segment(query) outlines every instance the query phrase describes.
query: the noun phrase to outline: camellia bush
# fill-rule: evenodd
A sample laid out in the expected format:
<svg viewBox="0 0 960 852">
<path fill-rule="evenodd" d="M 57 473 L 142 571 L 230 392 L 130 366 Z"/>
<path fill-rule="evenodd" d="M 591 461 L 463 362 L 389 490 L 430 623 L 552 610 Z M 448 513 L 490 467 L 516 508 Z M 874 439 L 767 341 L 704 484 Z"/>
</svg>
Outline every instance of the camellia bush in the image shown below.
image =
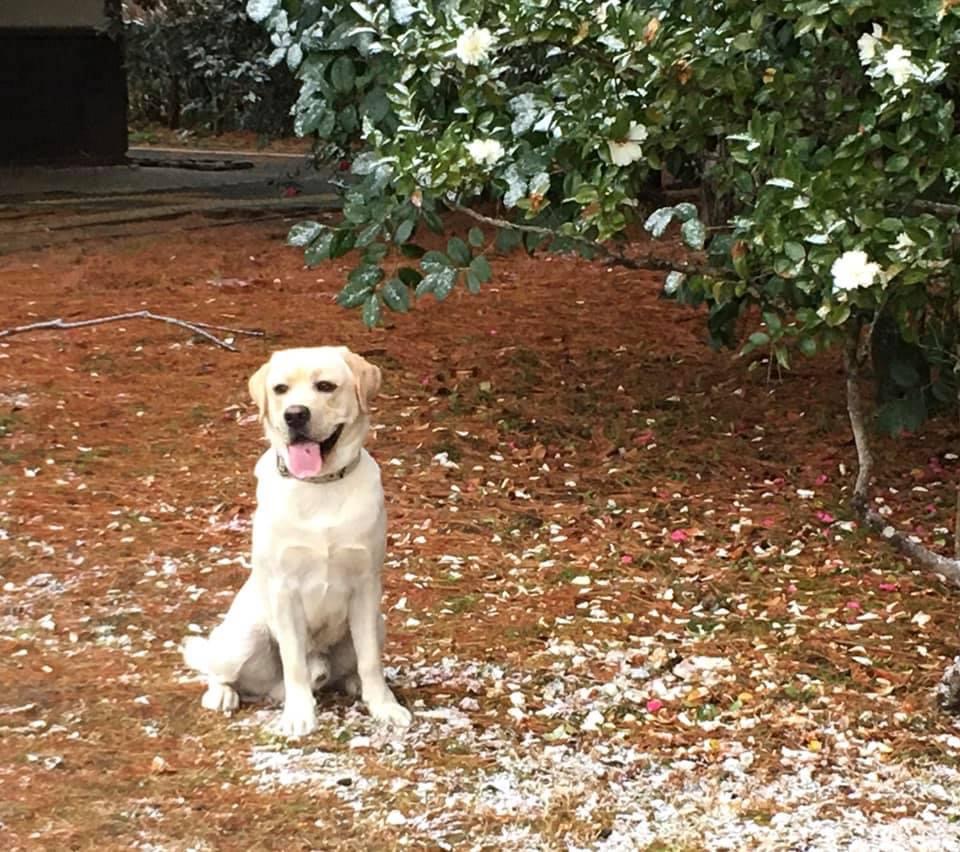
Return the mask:
<svg viewBox="0 0 960 852">
<path fill-rule="evenodd" d="M 889 432 L 915 428 L 938 406 L 956 410 L 960 353 L 960 277 L 958 273 L 960 153 L 956 107 L 960 77 L 960 2 L 956 0 L 638 0 L 554 0 L 337 2 L 316 0 L 249 0 L 246 11 L 269 30 L 274 59 L 295 68 L 302 88 L 295 108 L 298 133 L 316 133 L 326 154 L 352 161 L 352 178 L 344 187 L 343 221 L 334 227 L 302 222 L 289 235 L 311 264 L 360 250 L 339 304 L 360 310 L 368 326 L 380 322 L 383 310 L 406 311 L 417 296 L 443 300 L 459 285 L 477 293 L 491 276 L 488 254 L 522 245 L 529 251 L 568 251 L 665 271 L 664 292 L 682 303 L 706 306 L 710 337 L 716 344 L 768 351 L 772 362 L 787 367 L 797 352 L 809 355 L 834 344 L 848 366 L 851 417 L 862 458 L 856 494 L 865 513 L 870 468 L 859 389 L 861 370 L 871 362 L 878 389 L 878 422 Z M 498 230 L 492 246 L 479 228 L 450 236 L 445 251 L 424 251 L 417 241 L 424 228 L 442 232 L 443 210 L 461 210 Z M 686 263 L 674 264 L 631 250 L 629 235 L 641 226 L 655 238 L 678 233 L 691 251 Z M 665 173 L 701 188 L 696 200 L 662 208 L 650 203 L 652 179 Z"/>
</svg>

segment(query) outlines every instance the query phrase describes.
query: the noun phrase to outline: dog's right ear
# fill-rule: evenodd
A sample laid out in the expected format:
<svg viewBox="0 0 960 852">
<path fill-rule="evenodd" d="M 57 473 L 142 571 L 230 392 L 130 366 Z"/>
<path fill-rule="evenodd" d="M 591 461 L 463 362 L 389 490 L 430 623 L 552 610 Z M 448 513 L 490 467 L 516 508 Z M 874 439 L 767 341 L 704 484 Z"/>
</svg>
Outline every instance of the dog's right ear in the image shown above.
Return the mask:
<svg viewBox="0 0 960 852">
<path fill-rule="evenodd" d="M 266 419 L 267 413 L 268 390 L 267 385 L 267 375 L 269 363 L 265 363 L 251 376 L 248 382 L 248 386 L 249 392 L 258 409 L 259 415 L 259 419 L 261 423 Z"/>
</svg>

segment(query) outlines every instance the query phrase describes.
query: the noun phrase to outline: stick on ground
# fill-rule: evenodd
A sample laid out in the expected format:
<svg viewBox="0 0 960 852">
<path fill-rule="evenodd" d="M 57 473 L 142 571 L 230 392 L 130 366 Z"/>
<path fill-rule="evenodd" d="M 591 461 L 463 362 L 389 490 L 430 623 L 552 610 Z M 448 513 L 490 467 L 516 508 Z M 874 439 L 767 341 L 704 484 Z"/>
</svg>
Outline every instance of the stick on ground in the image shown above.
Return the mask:
<svg viewBox="0 0 960 852">
<path fill-rule="evenodd" d="M 220 347 L 233 352 L 239 351 L 232 344 L 212 334 L 210 330 L 260 337 L 265 335 L 264 331 L 257 329 L 244 329 L 221 326 L 195 321 L 189 321 L 163 315 L 155 314 L 147 310 L 141 310 L 85 320 L 68 321 L 58 318 L 0 330 L 0 338 L 33 331 L 48 329 L 72 329 L 131 319 L 146 319 L 158 321 L 182 327 L 206 339 Z"/>
</svg>

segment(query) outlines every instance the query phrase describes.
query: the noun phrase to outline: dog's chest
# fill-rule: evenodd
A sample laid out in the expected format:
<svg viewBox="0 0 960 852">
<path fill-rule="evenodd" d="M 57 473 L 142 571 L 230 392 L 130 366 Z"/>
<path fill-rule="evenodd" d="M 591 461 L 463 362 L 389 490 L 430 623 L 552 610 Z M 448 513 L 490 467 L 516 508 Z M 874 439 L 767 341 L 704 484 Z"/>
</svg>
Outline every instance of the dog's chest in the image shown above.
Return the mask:
<svg viewBox="0 0 960 852">
<path fill-rule="evenodd" d="M 346 633 L 349 603 L 349 586 L 341 582 L 337 582 L 337 578 L 324 578 L 317 572 L 301 579 L 301 597 L 308 629 L 316 646 L 326 648 L 341 638 Z"/>
</svg>

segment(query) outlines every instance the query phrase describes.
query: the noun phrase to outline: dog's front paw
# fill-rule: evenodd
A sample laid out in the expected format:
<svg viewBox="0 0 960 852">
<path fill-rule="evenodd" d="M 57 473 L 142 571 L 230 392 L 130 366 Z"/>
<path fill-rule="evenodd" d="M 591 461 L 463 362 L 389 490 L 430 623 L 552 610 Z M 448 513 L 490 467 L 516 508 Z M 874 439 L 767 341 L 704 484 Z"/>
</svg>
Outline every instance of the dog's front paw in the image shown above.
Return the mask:
<svg viewBox="0 0 960 852">
<path fill-rule="evenodd" d="M 281 735 L 289 739 L 295 739 L 306 735 L 316 730 L 317 724 L 314 699 L 310 693 L 307 697 L 300 697 L 295 699 L 290 695 L 286 699 L 279 723 L 278 730 Z"/>
<path fill-rule="evenodd" d="M 372 702 L 368 703 L 369 710 L 373 718 L 379 722 L 385 723 L 399 727 L 408 727 L 411 723 L 413 718 L 411 712 L 394 700 L 390 700 L 376 703 Z"/>
<path fill-rule="evenodd" d="M 200 702 L 204 708 L 215 711 L 229 713 L 238 708 L 239 704 L 239 696 L 236 690 L 226 684 L 214 682 L 209 685 Z"/>
</svg>

